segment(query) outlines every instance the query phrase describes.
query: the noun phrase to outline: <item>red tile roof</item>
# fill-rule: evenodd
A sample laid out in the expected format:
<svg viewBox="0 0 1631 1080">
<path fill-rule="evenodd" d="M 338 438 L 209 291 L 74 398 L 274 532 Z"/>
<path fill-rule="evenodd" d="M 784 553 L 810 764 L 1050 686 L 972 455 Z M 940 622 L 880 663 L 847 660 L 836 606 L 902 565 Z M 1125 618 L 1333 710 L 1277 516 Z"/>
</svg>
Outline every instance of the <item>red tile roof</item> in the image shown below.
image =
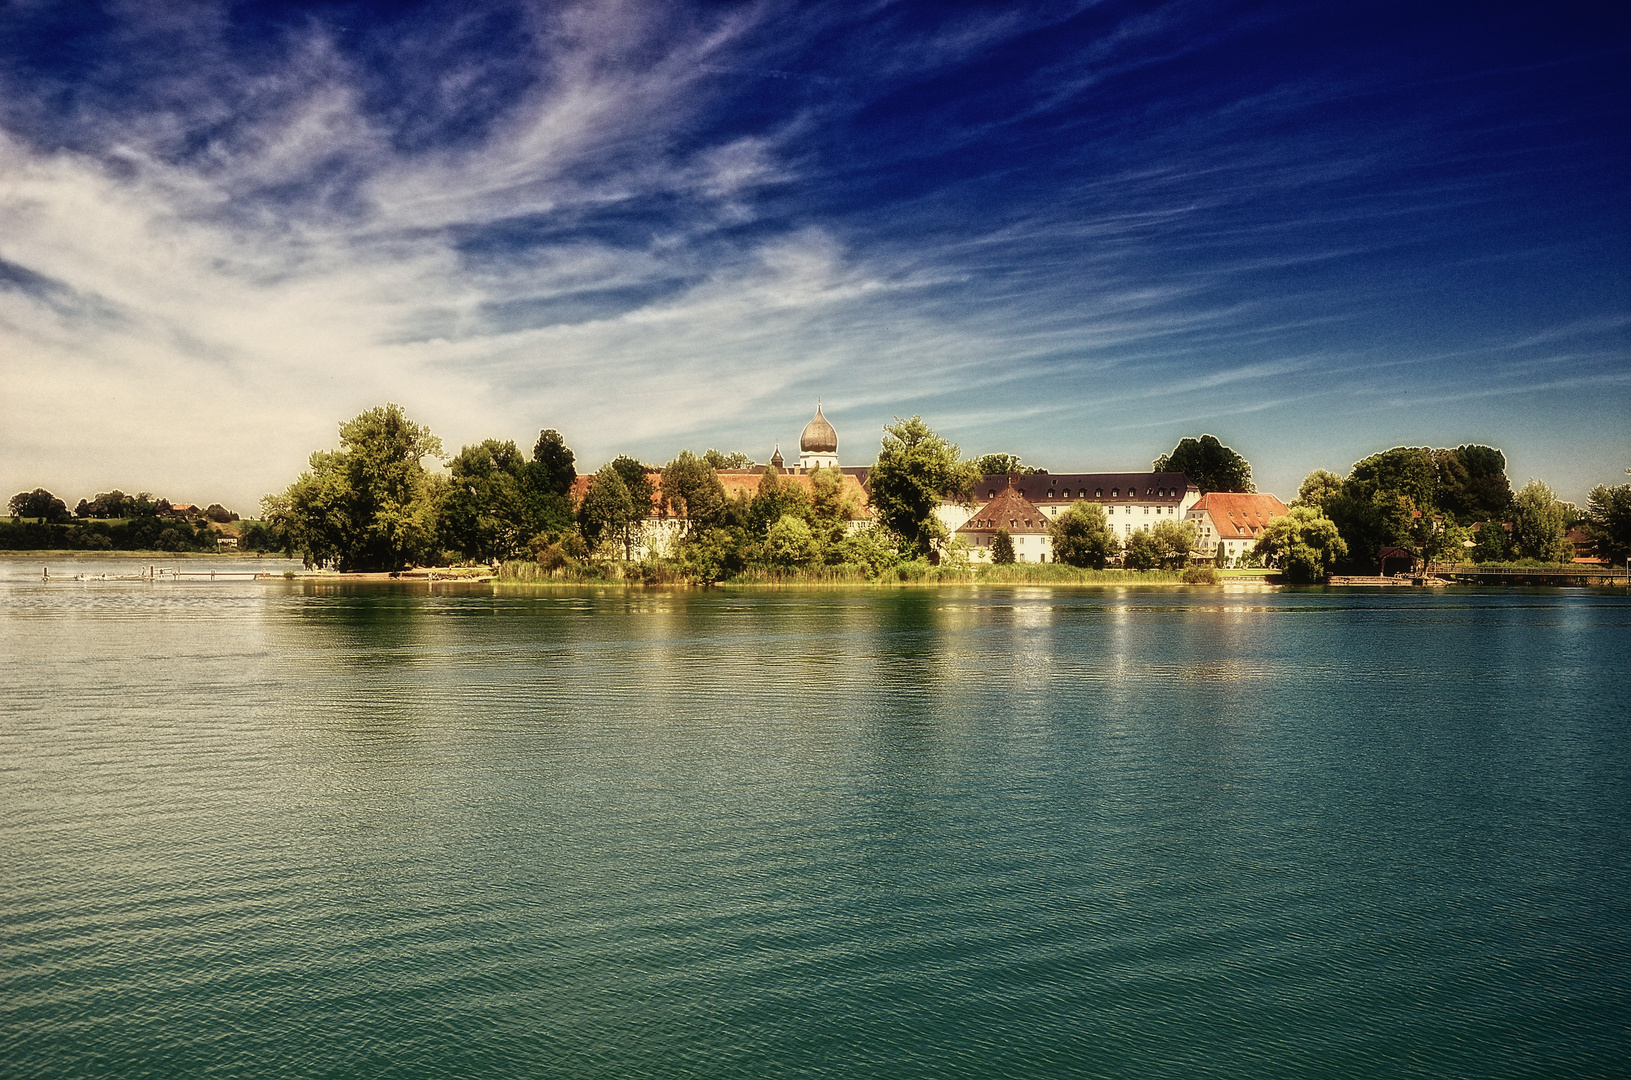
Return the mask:
<svg viewBox="0 0 1631 1080">
<path fill-rule="evenodd" d="M 750 500 L 756 493 L 765 469 L 724 470 L 717 472 L 727 499 L 733 499 L 737 494 L 745 492 Z M 854 474 L 842 473 L 841 493 L 852 500 L 860 518 L 870 517 L 869 503 L 865 489 Z M 664 516 L 661 492 L 661 470 L 647 467 L 646 476 L 653 488 L 652 516 Z M 571 498 L 575 507 L 581 503 L 594 474 L 580 474 L 574 481 L 571 491 Z M 781 478 L 784 483 L 791 483 L 811 492 L 812 476 L 806 473 L 785 474 Z"/>
<path fill-rule="evenodd" d="M 1288 515 L 1290 509 L 1275 496 L 1269 494 L 1212 492 L 1204 495 L 1190 509 L 1187 516 L 1194 516 L 1204 512 L 1208 514 L 1219 539 L 1250 539 L 1256 537 L 1271 518 Z"/>
</svg>

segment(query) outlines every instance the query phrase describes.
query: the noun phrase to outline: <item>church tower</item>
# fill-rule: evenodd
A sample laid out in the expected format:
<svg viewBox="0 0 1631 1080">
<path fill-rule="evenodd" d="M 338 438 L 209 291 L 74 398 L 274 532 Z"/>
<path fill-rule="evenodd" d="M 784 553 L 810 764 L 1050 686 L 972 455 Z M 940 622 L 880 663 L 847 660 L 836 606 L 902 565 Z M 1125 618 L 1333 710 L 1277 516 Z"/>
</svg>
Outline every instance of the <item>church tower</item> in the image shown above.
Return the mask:
<svg viewBox="0 0 1631 1080">
<path fill-rule="evenodd" d="M 809 472 L 819 467 L 839 467 L 837 452 L 838 441 L 836 431 L 824 416 L 818 398 L 818 407 L 815 415 L 805 427 L 801 435 L 799 464 L 802 472 Z"/>
</svg>

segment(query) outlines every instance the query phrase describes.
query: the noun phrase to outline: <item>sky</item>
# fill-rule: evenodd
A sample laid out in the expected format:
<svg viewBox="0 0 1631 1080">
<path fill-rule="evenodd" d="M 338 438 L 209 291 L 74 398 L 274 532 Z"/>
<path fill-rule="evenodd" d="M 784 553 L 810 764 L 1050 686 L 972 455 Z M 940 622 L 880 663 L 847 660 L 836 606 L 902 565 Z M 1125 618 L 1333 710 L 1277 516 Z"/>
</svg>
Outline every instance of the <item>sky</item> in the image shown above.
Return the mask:
<svg viewBox="0 0 1631 1080">
<path fill-rule="evenodd" d="M 1142 469 L 1184 437 L 1211 432 L 1250 460 L 1260 489 L 1291 498 L 1303 476 L 1397 445 L 1501 447 L 1515 487 L 1536 476 L 1578 503 L 1595 483 L 1626 483 L 1631 447 L 1631 7 L 1602 3 L 778 3 L 259 3 L 8 0 L 0 5 L 0 489 L 47 487 L 70 503 L 116 487 L 253 513 L 361 410 L 395 401 L 455 450 L 488 437 L 531 447 L 542 427 L 560 429 L 586 472 L 622 452 L 660 465 L 684 448 L 788 454 L 820 397 L 847 466 L 871 463 L 884 425 L 916 413 L 968 455 L 1002 451 L 1056 472 Z"/>
</svg>

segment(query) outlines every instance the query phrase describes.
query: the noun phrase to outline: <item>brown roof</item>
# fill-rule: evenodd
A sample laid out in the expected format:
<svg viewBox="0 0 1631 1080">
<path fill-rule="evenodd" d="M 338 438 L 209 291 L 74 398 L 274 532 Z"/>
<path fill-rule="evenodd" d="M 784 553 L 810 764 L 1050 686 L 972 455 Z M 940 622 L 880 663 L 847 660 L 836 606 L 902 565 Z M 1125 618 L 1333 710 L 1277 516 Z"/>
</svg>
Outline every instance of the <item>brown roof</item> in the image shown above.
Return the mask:
<svg viewBox="0 0 1631 1080">
<path fill-rule="evenodd" d="M 1007 487 L 975 513 L 957 532 L 993 531 L 999 529 L 1006 529 L 1012 534 L 1025 534 L 1046 533 L 1048 529 L 1048 519 L 1037 507 L 1012 487 Z"/>
<path fill-rule="evenodd" d="M 733 499 L 738 493 L 745 492 L 750 499 L 757 494 L 759 484 L 766 468 L 760 467 L 754 469 L 734 470 L 721 470 L 717 472 L 727 499 Z M 853 473 L 845 472 L 842 476 L 841 494 L 853 500 L 860 519 L 870 518 L 869 503 L 865 489 Z M 651 516 L 663 516 L 661 485 L 661 468 L 646 467 L 645 473 L 653 489 Z M 594 474 L 580 474 L 573 483 L 571 497 L 574 507 L 581 503 Z M 812 475 L 807 473 L 785 474 L 781 478 L 784 483 L 790 483 L 811 491 Z"/>
<path fill-rule="evenodd" d="M 750 499 L 756 495 L 763 475 L 767 469 L 757 468 L 749 470 L 722 470 L 717 473 L 728 499 L 733 498 L 740 492 L 745 492 Z M 869 502 L 866 491 L 857 478 L 846 471 L 842 475 L 841 494 L 853 500 L 860 518 L 870 518 Z M 780 478 L 784 484 L 791 484 L 801 487 L 808 493 L 812 492 L 813 473 L 783 473 Z"/>
<path fill-rule="evenodd" d="M 1275 496 L 1269 494 L 1211 492 L 1204 495 L 1187 512 L 1192 515 L 1204 512 L 1208 514 L 1220 539 L 1249 539 L 1259 535 L 1271 518 L 1288 515 L 1290 509 Z"/>
<path fill-rule="evenodd" d="M 1182 473 L 993 474 L 981 477 L 975 496 L 993 497 L 1010 483 L 1020 495 L 1037 503 L 1054 502 L 1084 498 L 1101 502 L 1136 502 L 1154 504 L 1179 504 L 1190 490 L 1199 490 Z"/>
<path fill-rule="evenodd" d="M 648 466 L 644 468 L 645 476 L 652 488 L 652 516 L 657 516 L 661 510 L 661 469 Z M 570 491 L 570 498 L 575 509 L 580 505 L 595 474 L 577 474 Z"/>
</svg>

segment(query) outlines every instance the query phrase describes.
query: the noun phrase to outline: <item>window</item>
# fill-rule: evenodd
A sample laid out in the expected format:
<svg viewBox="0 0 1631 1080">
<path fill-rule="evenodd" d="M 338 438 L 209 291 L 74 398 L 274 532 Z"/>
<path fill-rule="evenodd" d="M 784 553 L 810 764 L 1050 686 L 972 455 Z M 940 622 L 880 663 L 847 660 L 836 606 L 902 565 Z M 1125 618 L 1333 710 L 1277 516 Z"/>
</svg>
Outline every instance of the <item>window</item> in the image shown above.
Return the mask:
<svg viewBox="0 0 1631 1080">
<path fill-rule="evenodd" d="M 1094 498 L 1103 498 L 1103 488 L 1096 488 Z"/>
<path fill-rule="evenodd" d="M 1119 488 L 1112 488 L 1112 498 L 1116 498 L 1119 497 Z"/>
<path fill-rule="evenodd" d="M 1146 506 L 1143 509 L 1146 516 L 1150 513 L 1150 507 Z"/>
<path fill-rule="evenodd" d="M 988 493 L 988 498 L 994 498 L 996 493 L 995 490 L 989 490 Z"/>
<path fill-rule="evenodd" d="M 1056 497 L 1056 490 L 1050 489 L 1047 497 L 1051 499 Z"/>
</svg>

